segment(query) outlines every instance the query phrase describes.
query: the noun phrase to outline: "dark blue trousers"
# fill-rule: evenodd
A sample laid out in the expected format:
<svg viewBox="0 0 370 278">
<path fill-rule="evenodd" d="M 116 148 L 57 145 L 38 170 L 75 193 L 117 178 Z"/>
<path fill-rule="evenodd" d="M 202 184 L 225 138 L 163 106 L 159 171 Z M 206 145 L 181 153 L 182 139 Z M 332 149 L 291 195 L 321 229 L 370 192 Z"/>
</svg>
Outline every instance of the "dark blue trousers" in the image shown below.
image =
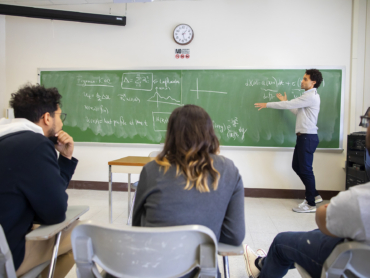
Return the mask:
<svg viewBox="0 0 370 278">
<path fill-rule="evenodd" d="M 315 206 L 315 196 L 319 195 L 316 189 L 315 182 L 315 177 L 313 171 L 312 165 L 313 161 L 313 155 L 319 143 L 319 140 L 317 134 L 302 134 L 297 136 L 296 145 L 294 151 L 292 165 L 293 170 L 295 171 L 302 181 L 306 188 L 305 195 L 307 201 L 310 206 Z"/>
<path fill-rule="evenodd" d="M 370 179 L 370 155 L 368 150 L 365 150 L 366 155 L 365 162 L 365 167 L 369 181 Z"/>
<path fill-rule="evenodd" d="M 279 233 L 275 238 L 269 249 L 267 256 L 262 260 L 262 269 L 259 278 L 279 278 L 284 277 L 288 270 L 294 268 L 294 263 L 296 263 L 305 269 L 309 273 L 312 278 L 320 278 L 323 264 L 338 243 L 339 244 L 345 240 L 341 238 L 336 238 L 325 235 L 318 229 L 308 232 L 287 232 Z"/>
</svg>

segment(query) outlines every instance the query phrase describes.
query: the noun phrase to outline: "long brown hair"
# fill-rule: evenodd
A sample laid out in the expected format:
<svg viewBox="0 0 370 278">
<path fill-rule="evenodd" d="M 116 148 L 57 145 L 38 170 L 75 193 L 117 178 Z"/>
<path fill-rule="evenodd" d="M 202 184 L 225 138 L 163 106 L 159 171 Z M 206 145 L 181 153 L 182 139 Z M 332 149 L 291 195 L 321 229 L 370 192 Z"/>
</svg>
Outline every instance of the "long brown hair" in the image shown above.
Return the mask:
<svg viewBox="0 0 370 278">
<path fill-rule="evenodd" d="M 214 190 L 217 190 L 220 175 L 213 165 L 213 160 L 210 155 L 219 153 L 219 142 L 214 132 L 212 121 L 207 112 L 201 107 L 194 105 L 185 105 L 174 110 L 170 116 L 167 127 L 166 139 L 163 150 L 155 159 L 158 164 L 164 167 L 165 174 L 172 164 L 176 165 L 176 173 L 178 177 L 181 173 L 187 178 L 185 189 L 189 190 L 194 187 L 201 192 L 210 192 L 207 181 L 209 175 L 213 178 L 212 186 Z"/>
</svg>

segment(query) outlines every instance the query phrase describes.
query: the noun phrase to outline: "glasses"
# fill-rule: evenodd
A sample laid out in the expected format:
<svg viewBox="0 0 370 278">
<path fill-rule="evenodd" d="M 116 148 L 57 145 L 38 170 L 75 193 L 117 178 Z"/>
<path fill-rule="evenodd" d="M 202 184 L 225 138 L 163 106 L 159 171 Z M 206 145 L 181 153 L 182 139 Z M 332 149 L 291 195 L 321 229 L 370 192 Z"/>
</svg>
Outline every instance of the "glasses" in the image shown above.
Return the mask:
<svg viewBox="0 0 370 278">
<path fill-rule="evenodd" d="M 63 124 L 65 120 L 67 116 L 67 114 L 66 113 L 53 113 L 56 114 L 60 114 L 60 118 L 62 122 Z M 44 118 L 44 116 L 40 117 L 43 118 Z"/>
<path fill-rule="evenodd" d="M 60 118 L 62 122 L 63 124 L 65 120 L 67 116 L 67 114 L 66 113 L 54 113 L 56 114 L 60 114 Z"/>
<path fill-rule="evenodd" d="M 361 126 L 365 128 L 367 128 L 369 126 L 370 118 L 369 116 L 360 116 L 361 120 L 360 125 Z"/>
</svg>

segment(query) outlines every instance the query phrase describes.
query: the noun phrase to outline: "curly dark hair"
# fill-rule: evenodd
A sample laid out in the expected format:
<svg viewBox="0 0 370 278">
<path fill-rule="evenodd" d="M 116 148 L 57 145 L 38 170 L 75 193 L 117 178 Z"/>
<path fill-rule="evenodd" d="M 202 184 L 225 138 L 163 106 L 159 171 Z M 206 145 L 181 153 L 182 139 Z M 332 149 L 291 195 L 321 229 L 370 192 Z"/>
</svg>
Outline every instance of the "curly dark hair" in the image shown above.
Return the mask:
<svg viewBox="0 0 370 278">
<path fill-rule="evenodd" d="M 49 112 L 52 117 L 54 117 L 54 112 L 58 109 L 58 105 L 61 106 L 61 96 L 56 88 L 50 88 L 46 89 L 45 87 L 38 84 L 36 85 L 27 84 L 22 87 L 15 93 L 11 94 L 11 98 L 9 104 L 14 110 L 14 114 L 15 118 L 24 118 L 34 123 L 38 123 L 43 114 Z"/>
<path fill-rule="evenodd" d="M 310 76 L 311 81 L 316 81 L 314 88 L 318 88 L 321 84 L 323 80 L 323 79 L 322 75 L 320 71 L 316 69 L 307 69 L 305 73 L 306 74 Z"/>
</svg>

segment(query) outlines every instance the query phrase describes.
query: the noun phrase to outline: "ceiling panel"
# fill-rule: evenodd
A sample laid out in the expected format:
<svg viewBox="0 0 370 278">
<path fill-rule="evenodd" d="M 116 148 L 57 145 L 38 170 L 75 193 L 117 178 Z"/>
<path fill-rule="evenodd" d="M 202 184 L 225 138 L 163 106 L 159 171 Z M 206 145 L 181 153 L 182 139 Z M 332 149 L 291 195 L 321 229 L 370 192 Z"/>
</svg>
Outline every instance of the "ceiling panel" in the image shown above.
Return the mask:
<svg viewBox="0 0 370 278">
<path fill-rule="evenodd" d="M 80 4 L 87 4 L 89 3 L 85 0 L 50 0 L 51 3 L 57 5 L 63 5 Z"/>
<path fill-rule="evenodd" d="M 113 0 L 88 0 L 86 1 L 90 4 L 94 4 L 107 3 L 113 3 Z"/>
<path fill-rule="evenodd" d="M 0 4 L 18 5 L 27 6 L 32 6 L 53 5 L 71 5 L 92 4 L 97 4 L 108 3 L 115 4 L 113 3 L 117 1 L 111 0 L 0 0 Z M 117 0 L 121 3 L 128 2 L 128 3 L 139 2 L 143 2 L 143 0 Z M 200 0 L 146 0 L 149 1 L 157 1 L 155 2 L 162 1 L 202 1 Z"/>
</svg>

